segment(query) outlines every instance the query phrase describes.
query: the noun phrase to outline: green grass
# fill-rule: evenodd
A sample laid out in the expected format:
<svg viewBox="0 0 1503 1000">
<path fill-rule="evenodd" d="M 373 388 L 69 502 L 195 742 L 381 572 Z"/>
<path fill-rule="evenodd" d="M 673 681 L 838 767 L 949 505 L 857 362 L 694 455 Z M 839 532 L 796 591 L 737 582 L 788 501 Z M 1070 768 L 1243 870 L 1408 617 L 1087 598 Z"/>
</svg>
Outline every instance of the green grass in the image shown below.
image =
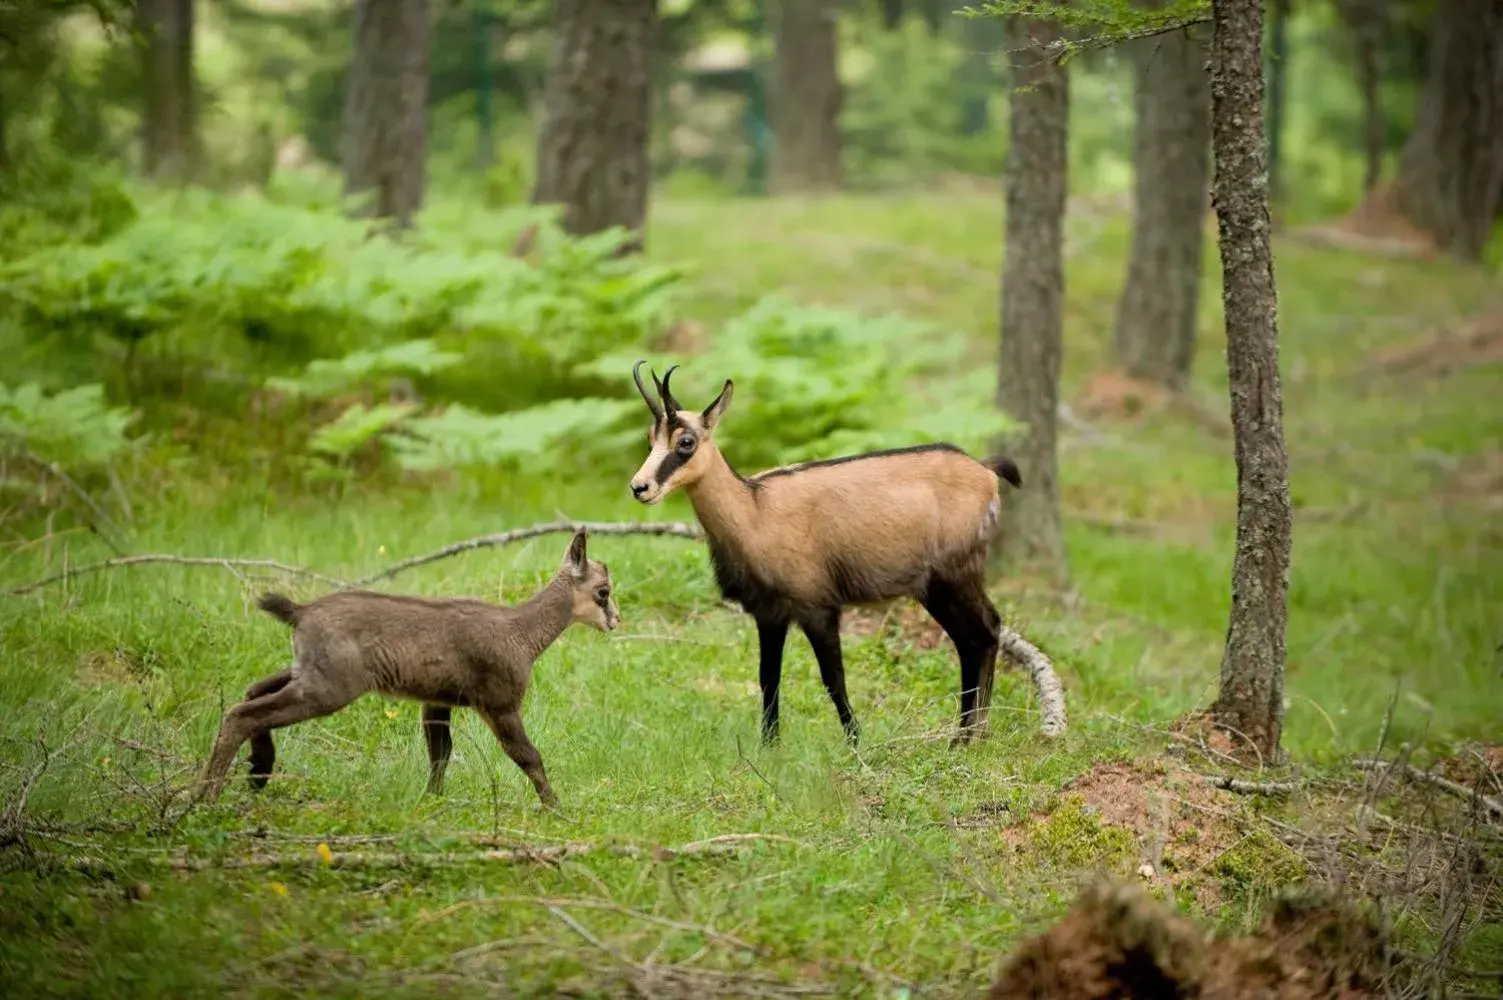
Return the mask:
<svg viewBox="0 0 1503 1000">
<path fill-rule="evenodd" d="M 718 605 L 703 547 L 682 541 L 599 537 L 590 546 L 616 577 L 624 627 L 611 637 L 575 628 L 540 659 L 523 715 L 564 807 L 549 816 L 480 722 L 461 712 L 445 798 L 427 800 L 416 705 L 368 697 L 339 715 L 280 735 L 279 779 L 259 798 L 246 792 L 240 768 L 222 803 L 181 815 L 160 790 L 200 767 L 225 706 L 288 660 L 287 631 L 248 602 L 256 590 L 217 570 L 162 567 L 113 571 L 0 604 L 0 731 L 9 797 L 45 743 L 53 757 L 27 802 L 32 820 L 123 830 L 32 836 L 46 863 L 21 863 L 0 877 L 0 980 L 7 995 L 414 995 L 492 993 L 498 969 L 514 993 L 539 993 L 566 979 L 619 993 L 599 971 L 613 960 L 531 897 L 605 899 L 685 925 L 711 926 L 757 947 L 755 957 L 697 932 L 595 907 L 566 911 L 603 944 L 662 965 L 691 957 L 708 968 L 822 979 L 848 992 L 883 993 L 860 961 L 947 994 L 975 993 L 1011 943 L 1059 913 L 1087 868 L 1078 844 L 1058 844 L 1065 866 L 1020 867 L 996 827 L 954 828 L 951 819 L 1002 809 L 1004 827 L 1092 765 L 1162 750 L 1162 727 L 1213 698 L 1227 611 L 1236 493 L 1229 439 L 1169 412 L 1128 424 L 1101 423 L 1111 443 L 1069 441 L 1061 462 L 1074 596 L 1066 599 L 1015 580 L 997 587 L 1004 614 L 1055 657 L 1067 689 L 1072 729 L 1061 741 L 1043 742 L 1025 675 L 1000 676 L 991 740 L 959 753 L 932 736 L 953 720 L 958 671 L 950 648 L 923 649 L 897 629 L 845 640 L 849 686 L 864 735 L 860 755 L 847 754 L 806 642 L 789 641 L 782 748 L 757 745 L 756 643 L 749 620 Z M 1500 304 L 1492 274 L 1311 249 L 1285 238 L 1278 245 L 1286 419 L 1298 516 L 1290 599 L 1287 746 L 1301 763 L 1318 764 L 1373 748 L 1394 688 L 1401 692 L 1391 735 L 1433 753 L 1498 734 L 1503 546 L 1497 490 L 1464 489 L 1459 474 L 1503 451 L 1497 363 L 1441 378 L 1373 376 L 1367 357 Z M 911 315 L 971 333 L 980 364 L 995 354 L 1001 198 L 952 196 L 655 204 L 650 253 L 699 265 L 689 312 L 712 327 L 765 294 Z M 137 470 L 135 550 L 265 557 L 350 576 L 460 538 L 553 517 L 641 519 L 624 485 L 640 454 L 567 483 L 510 481 L 290 499 L 267 495 L 260 469 L 223 468 L 215 479 Z M 591 853 L 553 865 L 463 864 L 355 871 L 321 866 L 170 874 L 159 863 L 165 851 L 208 860 L 273 849 L 311 855 L 317 838 L 385 834 L 416 851 L 479 835 L 526 843 L 620 840 L 665 846 L 754 831 L 793 839 L 748 843 L 741 853 L 662 860 Z M 1065 399 L 1106 364 L 1127 239 L 1126 219 L 1084 207 L 1070 221 Z M 394 590 L 520 600 L 556 567 L 568 539 L 555 536 L 444 561 L 398 578 Z M 107 556 L 97 539 L 78 533 L 4 541 L 0 584 L 13 586 L 52 568 Z M 1218 288 L 1206 286 L 1196 390 L 1225 411 Z M 688 364 L 674 387 L 692 403 L 729 375 Z M 1259 865 L 1239 854 L 1218 869 L 1239 893 Z M 650 516 L 690 519 L 688 503 L 676 496 Z M 1126 534 L 1101 523 L 1109 516 L 1161 526 Z M 504 944 L 476 959 L 451 956 L 492 940 Z M 136 881 L 150 882 L 149 899 L 126 898 Z"/>
</svg>

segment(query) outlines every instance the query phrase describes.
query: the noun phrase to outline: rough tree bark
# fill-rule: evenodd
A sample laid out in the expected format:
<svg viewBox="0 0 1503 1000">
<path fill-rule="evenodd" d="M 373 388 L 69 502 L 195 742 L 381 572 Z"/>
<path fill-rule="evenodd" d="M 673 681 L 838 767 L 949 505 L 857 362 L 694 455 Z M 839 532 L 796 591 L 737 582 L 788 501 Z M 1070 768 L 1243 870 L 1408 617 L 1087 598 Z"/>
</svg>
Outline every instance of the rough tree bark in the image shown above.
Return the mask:
<svg viewBox="0 0 1503 1000">
<path fill-rule="evenodd" d="M 1384 11 L 1382 0 L 1337 0 L 1337 10 L 1351 35 L 1363 108 L 1364 160 L 1365 164 L 1364 187 L 1370 193 L 1381 179 L 1382 162 L 1386 146 L 1386 127 L 1381 100 L 1381 80 L 1380 57 L 1383 43 Z"/>
<path fill-rule="evenodd" d="M 842 92 L 837 73 L 838 0 L 773 0 L 768 9 L 776 50 L 770 93 L 770 115 L 774 141 L 769 186 L 774 194 L 823 192 L 839 189 L 843 181 L 840 120 Z"/>
<path fill-rule="evenodd" d="M 1116 351 L 1118 364 L 1131 376 L 1179 389 L 1187 382 L 1194 356 L 1206 195 L 1209 183 L 1210 99 L 1205 47 L 1186 30 L 1136 42 L 1136 126 L 1134 142 L 1135 195 L 1134 226 L 1127 278 L 1117 314 Z"/>
<path fill-rule="evenodd" d="M 1277 296 L 1270 243 L 1271 223 L 1263 125 L 1262 0 L 1213 0 L 1212 124 L 1215 165 L 1214 200 L 1218 216 L 1232 416 L 1238 489 L 1237 539 L 1232 574 L 1232 605 L 1214 712 L 1217 721 L 1245 737 L 1265 762 L 1277 759 L 1282 726 L 1288 579 L 1291 545 L 1291 517 L 1278 359 Z"/>
<path fill-rule="evenodd" d="M 1001 330 L 998 401 L 1003 411 L 1026 427 L 1002 444 L 1021 467 L 1024 487 L 1005 501 L 996 555 L 1006 564 L 1030 566 L 1062 578 L 1066 574 L 1057 482 L 1057 415 L 1059 378 L 1062 356 L 1063 224 L 1065 215 L 1069 102 L 1067 69 L 1027 47 L 1050 44 L 1062 36 L 1057 23 L 1009 17 L 1005 45 L 1011 54 L 1010 140 L 1005 179 L 1005 244 L 1001 298 Z"/>
<path fill-rule="evenodd" d="M 429 38 L 428 0 L 356 0 L 354 20 L 354 50 L 346 87 L 342 150 L 346 195 L 370 195 L 359 210 L 366 216 L 391 220 L 397 229 L 408 228 L 423 202 L 425 187 Z"/>
<path fill-rule="evenodd" d="M 1503 200 L 1503 4 L 1496 0 L 1440 0 L 1434 17 L 1428 73 L 1414 129 L 1400 155 L 1393 202 L 1400 213 L 1432 236 L 1445 251 L 1466 260 L 1479 259 Z"/>
<path fill-rule="evenodd" d="M 135 26 L 143 41 L 142 62 L 145 97 L 145 107 L 142 121 L 143 169 L 147 176 L 161 183 L 182 184 L 192 179 L 197 169 L 193 59 L 193 0 L 140 0 L 136 10 Z"/>
<path fill-rule="evenodd" d="M 554 49 L 545 89 L 546 118 L 538 143 L 536 184 L 532 199 L 535 204 L 561 204 L 564 208 L 562 223 L 569 232 L 582 235 L 622 226 L 636 234 L 623 250 L 639 249 L 647 212 L 649 177 L 650 61 L 657 20 L 657 0 L 557 0 L 554 13 Z"/>
</svg>

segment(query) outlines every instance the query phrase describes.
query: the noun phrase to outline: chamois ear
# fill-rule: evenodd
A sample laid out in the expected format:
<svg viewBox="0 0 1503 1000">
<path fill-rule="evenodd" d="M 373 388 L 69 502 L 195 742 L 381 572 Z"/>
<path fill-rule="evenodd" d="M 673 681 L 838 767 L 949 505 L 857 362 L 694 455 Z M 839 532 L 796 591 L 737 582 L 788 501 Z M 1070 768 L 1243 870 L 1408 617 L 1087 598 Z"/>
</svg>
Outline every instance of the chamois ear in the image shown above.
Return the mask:
<svg viewBox="0 0 1503 1000">
<path fill-rule="evenodd" d="M 719 396 L 702 412 L 702 417 L 706 430 L 713 430 L 728 409 L 733 395 L 733 382 L 727 379 Z"/>
<path fill-rule="evenodd" d="M 581 578 L 586 574 L 587 566 L 587 555 L 586 551 L 587 539 L 587 532 L 583 527 L 575 532 L 567 553 L 565 564 L 576 578 Z"/>
</svg>

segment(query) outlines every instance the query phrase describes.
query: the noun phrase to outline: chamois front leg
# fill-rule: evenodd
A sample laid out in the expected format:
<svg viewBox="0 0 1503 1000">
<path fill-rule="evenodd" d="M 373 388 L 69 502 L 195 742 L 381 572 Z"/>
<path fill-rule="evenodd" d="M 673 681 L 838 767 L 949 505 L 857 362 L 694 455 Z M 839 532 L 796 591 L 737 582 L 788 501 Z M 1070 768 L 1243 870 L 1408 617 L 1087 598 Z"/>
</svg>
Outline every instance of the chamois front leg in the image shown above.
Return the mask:
<svg viewBox="0 0 1503 1000">
<path fill-rule="evenodd" d="M 557 805 L 557 798 L 551 788 L 544 769 L 541 756 L 526 734 L 519 712 L 500 713 L 481 709 L 481 714 L 500 742 L 507 755 L 530 779 L 544 807 L 554 809 Z"/>
<path fill-rule="evenodd" d="M 784 650 L 789 624 L 787 620 L 768 618 L 757 618 L 759 644 L 759 679 L 763 702 L 761 731 L 763 743 L 769 745 L 778 742 L 780 723 L 779 696 L 780 680 Z"/>
<path fill-rule="evenodd" d="M 835 707 L 847 739 L 852 747 L 858 744 L 860 727 L 855 718 L 847 695 L 839 629 L 842 610 L 838 607 L 823 609 L 799 624 L 809 640 L 818 662 L 822 681 Z"/>
<path fill-rule="evenodd" d="M 452 751 L 451 706 L 425 703 L 420 712 L 430 765 L 429 777 L 426 792 L 432 795 L 441 795 L 444 776 Z"/>
</svg>

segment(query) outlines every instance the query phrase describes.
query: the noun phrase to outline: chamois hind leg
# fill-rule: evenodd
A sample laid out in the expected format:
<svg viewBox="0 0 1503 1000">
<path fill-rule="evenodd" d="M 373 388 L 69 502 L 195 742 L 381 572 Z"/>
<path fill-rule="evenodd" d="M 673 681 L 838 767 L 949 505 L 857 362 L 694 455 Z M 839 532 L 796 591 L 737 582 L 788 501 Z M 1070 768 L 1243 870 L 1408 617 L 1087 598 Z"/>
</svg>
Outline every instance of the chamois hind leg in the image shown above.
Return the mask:
<svg viewBox="0 0 1503 1000">
<path fill-rule="evenodd" d="M 259 791 L 265 787 L 273 770 L 276 756 L 275 746 L 270 731 L 254 734 L 250 740 L 251 748 L 249 759 L 249 782 L 253 790 Z M 291 680 L 292 672 L 289 668 L 254 683 L 246 691 L 245 700 L 250 701 L 279 690 Z"/>
<path fill-rule="evenodd" d="M 338 711 L 353 699 L 326 687 L 311 683 L 304 677 L 293 677 L 288 683 L 272 692 L 233 706 L 225 716 L 202 780 L 200 797 L 212 802 L 222 791 L 228 771 L 241 744 L 277 728 L 281 728 Z"/>
<path fill-rule="evenodd" d="M 789 624 L 786 619 L 766 618 L 757 618 L 759 644 L 759 680 L 763 704 L 761 731 L 763 743 L 769 745 L 776 743 L 779 739 L 780 719 L 780 681 L 784 651 Z"/>
<path fill-rule="evenodd" d="M 945 630 L 955 644 L 961 668 L 960 727 L 954 743 L 968 742 L 981 729 L 989 711 L 994 676 L 1000 618 L 979 582 L 935 578 L 921 600 L 925 608 Z"/>
<path fill-rule="evenodd" d="M 544 769 L 541 756 L 526 734 L 519 712 L 497 712 L 479 708 L 480 713 L 501 743 L 506 754 L 527 776 L 532 783 L 543 805 L 550 808 L 557 806 L 557 799 L 551 788 Z"/>
<path fill-rule="evenodd" d="M 421 713 L 423 730 L 427 746 L 430 768 L 427 793 L 435 795 L 441 794 L 445 771 L 452 752 L 451 707 L 446 705 L 424 704 Z"/>
<path fill-rule="evenodd" d="M 848 700 L 839 631 L 841 607 L 821 609 L 799 622 L 811 645 L 819 666 L 822 681 L 835 707 L 847 739 L 853 747 L 859 742 L 859 727 Z"/>
</svg>

